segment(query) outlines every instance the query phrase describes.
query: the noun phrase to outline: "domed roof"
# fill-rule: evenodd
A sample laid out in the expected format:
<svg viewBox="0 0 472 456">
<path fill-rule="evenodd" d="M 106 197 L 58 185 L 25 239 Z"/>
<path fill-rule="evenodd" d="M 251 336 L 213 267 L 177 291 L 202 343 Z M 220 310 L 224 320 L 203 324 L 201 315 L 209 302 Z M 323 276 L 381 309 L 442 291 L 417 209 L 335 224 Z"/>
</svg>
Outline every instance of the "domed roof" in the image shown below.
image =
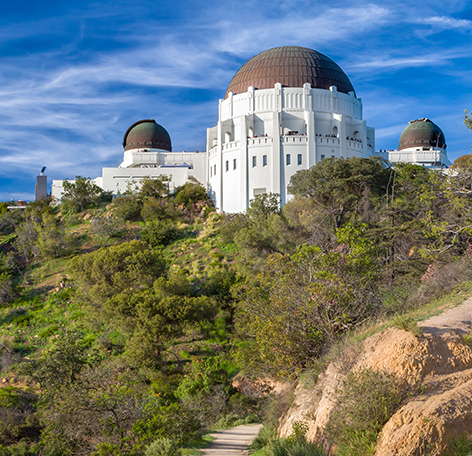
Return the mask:
<svg viewBox="0 0 472 456">
<path fill-rule="evenodd" d="M 140 148 L 147 148 L 162 149 L 171 152 L 172 150 L 171 140 L 167 131 L 160 125 L 156 123 L 154 119 L 147 119 L 136 122 L 130 126 L 126 132 L 123 139 L 123 146 L 125 150 Z"/>
<path fill-rule="evenodd" d="M 440 128 L 432 121 L 426 118 L 422 118 L 416 120 L 410 121 L 408 126 L 403 131 L 400 137 L 399 144 L 399 150 L 401 150 L 412 147 L 428 147 L 447 148 L 444 134 Z"/>
<path fill-rule="evenodd" d="M 304 83 L 310 83 L 312 88 L 327 89 L 331 86 L 336 86 L 338 91 L 344 93 L 355 92 L 350 80 L 340 67 L 328 57 L 314 50 L 297 46 L 282 46 L 263 51 L 246 62 L 237 72 L 231 81 L 226 92 L 225 99 L 231 91 L 237 94 L 246 92 L 249 86 L 261 89 L 273 88 L 276 82 L 286 87 L 302 87 Z"/>
</svg>

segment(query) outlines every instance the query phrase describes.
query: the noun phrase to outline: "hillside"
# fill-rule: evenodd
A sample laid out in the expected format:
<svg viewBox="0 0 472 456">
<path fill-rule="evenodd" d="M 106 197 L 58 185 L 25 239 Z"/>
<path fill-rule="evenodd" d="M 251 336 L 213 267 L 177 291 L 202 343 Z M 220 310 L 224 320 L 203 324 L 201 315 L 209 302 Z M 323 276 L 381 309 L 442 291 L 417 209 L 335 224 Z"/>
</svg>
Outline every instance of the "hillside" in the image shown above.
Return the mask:
<svg viewBox="0 0 472 456">
<path fill-rule="evenodd" d="M 203 187 L 191 182 L 171 193 L 166 178 L 150 180 L 114 199 L 95 188 L 90 180 L 78 177 L 57 206 L 46 200 L 30 204 L 23 213 L 10 212 L 0 205 L 0 369 L 0 455 L 174 456 L 197 453 L 207 431 L 260 420 L 265 425 L 255 445 L 265 456 L 301 454 L 325 455 L 329 447 L 341 455 L 372 454 L 395 444 L 403 418 L 395 418 L 400 411 L 423 401 L 429 391 L 454 395 L 467 386 L 468 338 L 419 331 L 414 322 L 448 296 L 469 292 L 472 279 L 472 196 L 467 190 L 469 170 L 450 177 L 410 165 L 388 168 L 379 160 L 354 158 L 347 160 L 327 159 L 293 177 L 290 188 L 294 198 L 281 209 L 277 194 L 257 195 L 246 214 L 217 214 Z M 354 410 L 362 410 L 360 399 L 374 391 L 382 406 L 371 407 L 372 421 L 368 427 L 353 428 L 346 400 L 332 402 L 337 395 L 352 394 Z M 470 434 L 441 432 L 441 422 L 428 419 L 438 430 L 427 444 L 442 448 L 459 438 L 468 449 Z M 450 379 L 444 366 L 436 378 L 430 350 L 443 349 L 436 362 L 456 368 Z M 280 385 L 298 384 L 292 406 L 292 391 Z M 437 416 L 447 417 L 445 410 L 437 408 Z M 386 434 L 390 422 L 394 432 Z"/>
</svg>

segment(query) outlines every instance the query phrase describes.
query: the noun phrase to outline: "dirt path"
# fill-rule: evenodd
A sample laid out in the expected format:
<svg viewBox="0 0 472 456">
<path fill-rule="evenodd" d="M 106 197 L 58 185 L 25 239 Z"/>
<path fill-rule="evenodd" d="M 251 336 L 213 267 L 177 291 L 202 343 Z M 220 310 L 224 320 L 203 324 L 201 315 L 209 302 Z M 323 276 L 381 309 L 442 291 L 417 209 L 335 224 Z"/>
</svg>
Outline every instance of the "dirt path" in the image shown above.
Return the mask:
<svg viewBox="0 0 472 456">
<path fill-rule="evenodd" d="M 418 323 L 418 325 L 424 328 L 424 332 L 435 334 L 453 331 L 460 334 L 466 334 L 472 331 L 472 298 L 469 298 L 463 303 L 456 307 L 446 311 L 439 315 L 431 317 L 428 319 Z"/>
<path fill-rule="evenodd" d="M 256 436 L 262 426 L 261 424 L 253 424 L 251 425 L 245 425 L 230 429 L 213 433 L 212 436 L 216 438 L 212 443 L 209 448 L 204 451 L 204 455 L 209 456 L 241 456 L 245 454 L 245 451 Z"/>
</svg>

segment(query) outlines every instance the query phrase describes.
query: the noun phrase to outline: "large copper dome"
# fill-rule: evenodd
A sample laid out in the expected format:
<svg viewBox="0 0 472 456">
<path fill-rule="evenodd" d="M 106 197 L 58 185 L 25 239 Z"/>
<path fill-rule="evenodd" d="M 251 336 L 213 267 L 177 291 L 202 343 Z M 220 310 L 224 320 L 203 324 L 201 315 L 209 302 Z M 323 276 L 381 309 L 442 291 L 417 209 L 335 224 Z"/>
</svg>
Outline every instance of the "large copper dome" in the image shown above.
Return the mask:
<svg viewBox="0 0 472 456">
<path fill-rule="evenodd" d="M 328 57 L 314 50 L 297 46 L 283 46 L 264 51 L 253 57 L 240 68 L 231 81 L 226 92 L 225 99 L 231 91 L 237 94 L 246 92 L 249 86 L 261 89 L 273 88 L 276 82 L 286 87 L 302 87 L 304 83 L 310 83 L 312 88 L 327 89 L 331 86 L 336 86 L 338 91 L 345 93 L 354 92 L 354 89 L 348 77 L 338 65 Z"/>
<path fill-rule="evenodd" d="M 430 120 L 426 118 L 422 118 L 416 120 L 410 121 L 408 125 L 403 131 L 400 137 L 399 144 L 399 150 L 401 150 L 412 147 L 435 147 L 444 149 L 447 147 L 445 137 L 440 127 Z"/>
<path fill-rule="evenodd" d="M 125 150 L 140 148 L 147 148 L 162 149 L 171 152 L 172 150 L 171 140 L 167 131 L 160 125 L 156 123 L 154 119 L 147 119 L 136 122 L 130 126 L 126 132 L 123 139 L 123 146 Z"/>
</svg>

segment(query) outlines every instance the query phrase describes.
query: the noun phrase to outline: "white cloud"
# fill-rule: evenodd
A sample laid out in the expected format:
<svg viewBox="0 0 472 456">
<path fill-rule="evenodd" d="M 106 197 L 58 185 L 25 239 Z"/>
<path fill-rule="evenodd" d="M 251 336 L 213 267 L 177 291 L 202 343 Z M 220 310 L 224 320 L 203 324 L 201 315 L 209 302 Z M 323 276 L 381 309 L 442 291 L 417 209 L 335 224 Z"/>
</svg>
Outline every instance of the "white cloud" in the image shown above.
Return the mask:
<svg viewBox="0 0 472 456">
<path fill-rule="evenodd" d="M 472 29 L 472 21 L 464 19 L 456 19 L 451 17 L 445 16 L 432 16 L 427 18 L 416 19 L 413 23 L 424 25 L 428 25 L 432 27 L 437 31 L 449 30 L 454 29 L 463 29 L 468 30 Z"/>
</svg>

